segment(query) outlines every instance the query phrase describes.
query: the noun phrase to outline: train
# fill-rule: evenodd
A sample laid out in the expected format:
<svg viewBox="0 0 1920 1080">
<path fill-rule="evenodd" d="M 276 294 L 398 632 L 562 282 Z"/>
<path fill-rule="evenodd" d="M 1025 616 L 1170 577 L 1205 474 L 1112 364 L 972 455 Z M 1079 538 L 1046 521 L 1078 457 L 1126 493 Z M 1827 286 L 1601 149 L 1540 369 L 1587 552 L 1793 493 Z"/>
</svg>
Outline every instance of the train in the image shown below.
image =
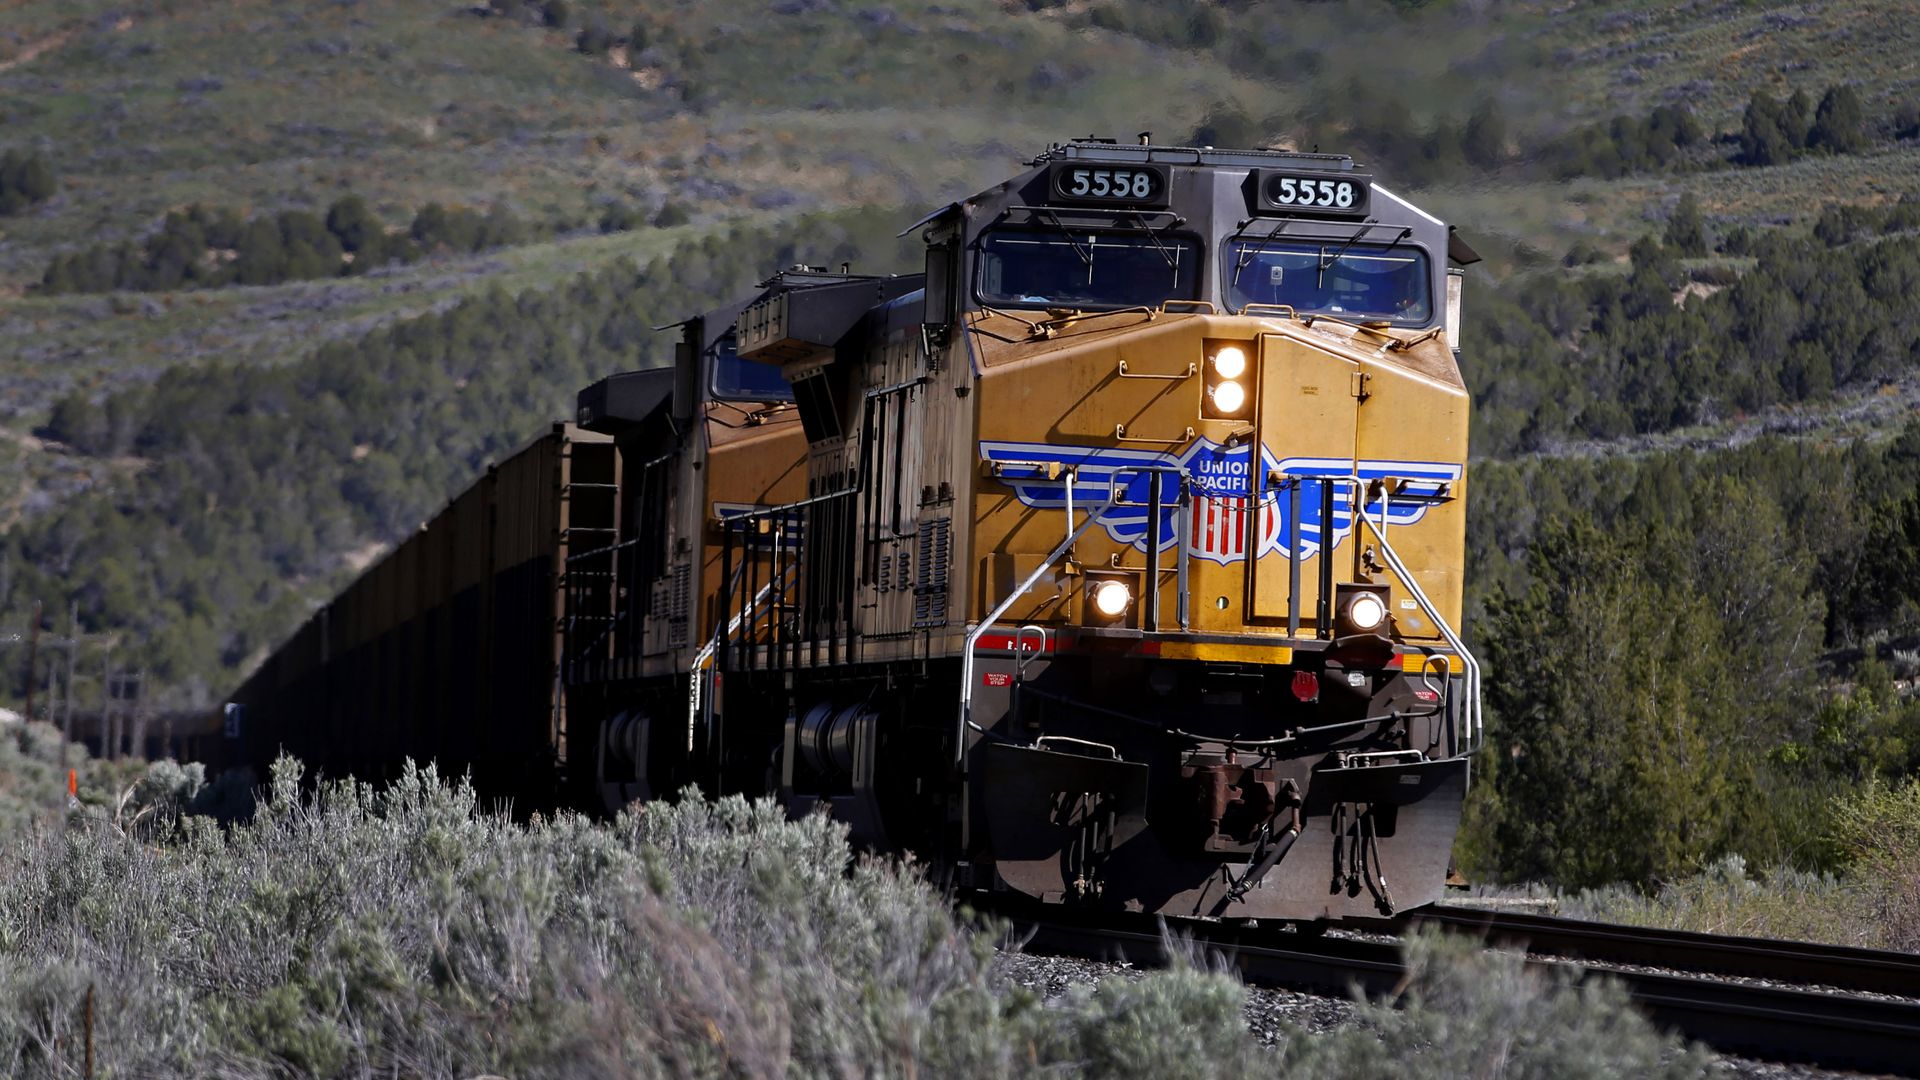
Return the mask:
<svg viewBox="0 0 1920 1080">
<path fill-rule="evenodd" d="M 577 394 L 576 413 L 504 461 L 308 622 L 234 693 L 224 716 L 233 756 L 258 768 L 287 751 L 328 775 L 389 776 L 407 757 L 470 773 L 479 789 L 529 807 L 569 805 L 606 813 L 687 790 L 777 798 L 792 814 L 828 813 L 873 852 L 911 852 L 948 885 L 1045 903 L 1188 918 L 1271 920 L 1309 926 L 1388 919 L 1439 898 L 1482 730 L 1479 667 L 1461 635 L 1469 411 L 1459 354 L 1463 272 L 1478 257 L 1455 230 L 1338 154 L 1157 145 L 1145 139 L 1056 142 L 1003 182 L 906 225 L 924 244 L 924 268 L 892 276 L 799 265 L 679 324 L 672 366 L 610 374 Z"/>
</svg>

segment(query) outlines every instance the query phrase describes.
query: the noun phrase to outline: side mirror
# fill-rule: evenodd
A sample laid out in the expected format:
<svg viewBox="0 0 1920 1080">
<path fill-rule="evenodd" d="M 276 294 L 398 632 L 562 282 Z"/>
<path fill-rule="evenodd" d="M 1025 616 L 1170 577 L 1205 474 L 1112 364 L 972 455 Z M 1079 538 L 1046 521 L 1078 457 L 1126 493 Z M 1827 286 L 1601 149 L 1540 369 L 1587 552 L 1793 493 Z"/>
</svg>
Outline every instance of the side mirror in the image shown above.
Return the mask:
<svg viewBox="0 0 1920 1080">
<path fill-rule="evenodd" d="M 925 306 L 923 320 L 928 326 L 943 327 L 951 323 L 954 310 L 954 258 L 957 247 L 950 242 L 928 245 L 926 256 Z"/>
<path fill-rule="evenodd" d="M 1457 268 L 1449 268 L 1447 272 L 1446 320 L 1445 328 L 1449 346 L 1453 351 L 1457 352 L 1461 349 L 1462 317 L 1462 298 L 1464 279 L 1464 270 Z"/>
</svg>

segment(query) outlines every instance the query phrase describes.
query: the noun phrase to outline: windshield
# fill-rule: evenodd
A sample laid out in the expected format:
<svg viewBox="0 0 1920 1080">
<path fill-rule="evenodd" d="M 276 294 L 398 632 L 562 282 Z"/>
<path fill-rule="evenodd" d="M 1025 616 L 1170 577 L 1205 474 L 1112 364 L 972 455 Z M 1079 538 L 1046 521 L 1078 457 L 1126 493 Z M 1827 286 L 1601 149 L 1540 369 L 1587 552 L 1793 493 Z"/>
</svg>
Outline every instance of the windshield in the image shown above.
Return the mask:
<svg viewBox="0 0 1920 1080">
<path fill-rule="evenodd" d="M 1230 243 L 1226 266 L 1228 302 L 1235 311 L 1250 303 L 1285 305 L 1303 312 L 1322 312 L 1347 318 L 1383 319 L 1412 324 L 1426 323 L 1432 315 L 1429 263 L 1424 252 L 1411 247 L 1335 242 L 1244 240 Z"/>
<path fill-rule="evenodd" d="M 1027 307 L 1111 308 L 1156 305 L 1171 299 L 1197 298 L 1200 246 L 1193 238 L 1144 233 L 995 230 L 981 237 L 974 289 L 980 301 L 994 306 Z"/>
<path fill-rule="evenodd" d="M 715 399 L 729 401 L 785 402 L 793 400 L 792 388 L 783 377 L 778 365 L 744 361 L 737 356 L 735 336 L 730 332 L 713 345 L 712 389 Z"/>
</svg>

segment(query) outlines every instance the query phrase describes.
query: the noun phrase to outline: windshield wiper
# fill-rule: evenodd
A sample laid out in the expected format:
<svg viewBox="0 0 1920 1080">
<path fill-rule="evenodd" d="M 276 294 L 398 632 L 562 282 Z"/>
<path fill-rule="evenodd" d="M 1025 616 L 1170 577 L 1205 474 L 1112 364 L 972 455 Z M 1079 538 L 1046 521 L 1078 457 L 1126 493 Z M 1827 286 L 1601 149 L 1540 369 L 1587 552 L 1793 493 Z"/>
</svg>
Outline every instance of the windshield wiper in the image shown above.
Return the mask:
<svg viewBox="0 0 1920 1080">
<path fill-rule="evenodd" d="M 1178 272 L 1178 262 L 1168 247 L 1162 243 L 1154 229 L 1142 213 L 1134 211 L 1132 216 L 1136 219 L 1162 257 L 1170 268 Z M 1167 225 L 1168 230 L 1180 223 L 1180 219 L 1176 218 Z"/>
<path fill-rule="evenodd" d="M 1257 244 L 1272 240 L 1292 224 L 1292 220 L 1280 220 L 1275 223 L 1273 228 L 1256 242 L 1249 242 L 1244 248 L 1236 264 L 1230 287 L 1237 287 L 1239 277 L 1258 251 Z M 1256 219 L 1250 219 L 1242 227 L 1224 241 L 1229 245 L 1246 232 Z"/>
<path fill-rule="evenodd" d="M 1316 288 L 1324 288 L 1324 274 L 1335 263 L 1363 236 L 1377 224 L 1370 223 L 1355 231 L 1331 257 L 1323 257 L 1317 269 Z M 1405 227 L 1381 252 L 1389 251 L 1413 232 L 1411 227 Z"/>
<path fill-rule="evenodd" d="M 1062 223 L 1057 214 L 1049 210 L 1043 210 L 1035 216 L 1049 222 L 1060 231 L 1074 251 L 1089 269 L 1093 266 L 1093 257 L 1090 243 L 1084 251 L 1074 237 L 1074 233 Z"/>
</svg>

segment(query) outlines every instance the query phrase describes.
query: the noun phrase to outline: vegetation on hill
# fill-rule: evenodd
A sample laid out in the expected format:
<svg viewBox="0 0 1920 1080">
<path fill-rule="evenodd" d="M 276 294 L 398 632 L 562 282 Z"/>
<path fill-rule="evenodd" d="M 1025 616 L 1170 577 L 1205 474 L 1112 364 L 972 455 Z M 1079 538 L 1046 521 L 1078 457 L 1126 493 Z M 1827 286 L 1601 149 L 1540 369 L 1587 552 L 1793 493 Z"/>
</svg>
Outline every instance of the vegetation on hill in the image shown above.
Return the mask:
<svg viewBox="0 0 1920 1080">
<path fill-rule="evenodd" d="M 792 260 L 887 267 L 895 230 L 928 204 L 1000 179 L 1034 146 L 1084 131 L 1347 151 L 1463 228 L 1490 257 L 1467 292 L 1466 372 L 1476 396 L 1470 632 L 1489 658 L 1497 745 L 1462 856 L 1485 875 L 1672 882 L 1730 852 L 1808 867 L 1834 867 L 1836 815 L 1849 791 L 1917 768 L 1913 684 L 1920 671 L 1920 450 L 1879 421 L 1910 411 L 1920 379 L 1920 98 L 1897 58 L 1920 50 L 1920 20 L 1866 0 L 1678 9 L 1632 0 L 1578 6 L 1100 0 L 1093 3 L 774 0 L 744 8 L 679 0 L 497 0 L 486 5 L 275 3 L 121 6 L 27 0 L 0 27 L 0 210 L 0 398 L 0 629 L 18 628 L 34 599 L 80 601 L 83 628 L 153 675 L 169 704 L 210 703 L 363 560 L 568 405 L 580 384 L 663 357 L 647 328 L 704 308 Z M 19 702 L 24 658 L 0 642 L 0 699 Z"/>
<path fill-rule="evenodd" d="M 644 268 L 621 262 L 550 288 L 485 292 L 438 314 L 396 323 L 354 342 L 326 345 L 300 362 L 269 368 L 236 365 L 181 368 L 97 402 L 84 390 L 58 402 L 45 431 L 79 453 L 103 460 L 132 455 L 154 463 L 117 491 L 92 493 L 13 529 L 5 541 L 14 559 L 13 596 L 71 595 L 78 599 L 82 632 L 128 634 L 120 662 L 142 666 L 174 690 L 176 705 L 207 705 L 256 657 L 344 579 L 343 553 L 411 529 L 485 466 L 536 435 L 553 417 L 569 415 L 576 390 L 606 373 L 663 362 L 671 343 L 650 331 L 745 289 L 771 269 L 801 261 L 867 265 L 894 256 L 893 212 L 803 220 L 781 230 L 746 230 L 682 248 Z"/>
<path fill-rule="evenodd" d="M 1910 689 L 1920 672 L 1920 590 L 1911 569 L 1920 564 L 1920 421 L 1893 440 L 1832 445 L 1769 436 L 1733 449 L 1483 463 L 1476 472 L 1470 569 L 1486 608 L 1471 624 L 1488 660 L 1489 706 L 1500 751 L 1488 763 L 1464 854 L 1477 874 L 1509 880 L 1551 880 L 1566 886 L 1670 882 L 1733 853 L 1758 866 L 1841 867 L 1856 844 L 1830 842 L 1851 814 L 1847 801 L 1862 788 L 1920 774 L 1920 702 Z"/>
<path fill-rule="evenodd" d="M 1920 357 L 1920 195 L 1876 210 L 1838 210 L 1817 236 L 1734 227 L 1713 244 L 1719 257 L 1701 261 L 1711 240 L 1694 203 L 1681 202 L 1667 230 L 1669 242 L 1646 236 L 1632 246 L 1626 274 L 1543 272 L 1517 276 L 1491 295 L 1479 294 L 1470 377 L 1477 391 L 1474 443 L 1478 453 L 1497 454 L 1545 449 L 1574 436 L 1607 439 L 1712 422 L 1781 405 L 1826 401 L 1837 392 L 1888 384 L 1910 373 Z"/>
<path fill-rule="evenodd" d="M 38 289 L 45 295 L 125 291 L 163 291 L 182 288 L 215 288 L 229 284 L 257 286 L 351 274 L 361 274 L 434 255 L 475 253 L 525 242 L 530 230 L 509 211 L 499 206 L 484 214 L 466 207 L 444 207 L 436 203 L 421 208 L 405 231 L 391 233 L 360 197 L 349 195 L 333 202 L 323 216 L 296 210 L 245 221 L 237 212 L 195 205 L 167 215 L 159 230 L 138 246 L 130 241 L 56 257 L 44 273 Z"/>
</svg>

